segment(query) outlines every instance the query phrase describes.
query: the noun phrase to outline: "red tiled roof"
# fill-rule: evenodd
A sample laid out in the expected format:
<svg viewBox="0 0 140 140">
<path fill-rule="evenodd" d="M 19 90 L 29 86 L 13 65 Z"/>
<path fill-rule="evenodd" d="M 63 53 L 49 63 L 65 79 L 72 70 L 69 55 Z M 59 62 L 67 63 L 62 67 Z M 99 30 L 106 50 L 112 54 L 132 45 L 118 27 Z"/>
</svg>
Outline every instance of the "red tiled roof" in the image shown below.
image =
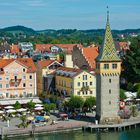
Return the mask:
<svg viewBox="0 0 140 140">
<path fill-rule="evenodd" d="M 72 48 L 78 44 L 37 44 L 35 45 L 36 47 L 36 51 L 40 51 L 45 52 L 45 51 L 50 52 L 51 50 L 49 49 L 53 46 L 57 46 L 64 49 L 69 53 L 74 49 Z"/>
<path fill-rule="evenodd" d="M 129 49 L 129 43 L 127 42 L 118 42 L 119 46 L 124 49 Z"/>
<path fill-rule="evenodd" d="M 27 72 L 32 73 L 32 72 L 36 72 L 37 70 L 33 61 L 32 58 L 18 58 L 16 59 L 1 59 L 0 62 L 0 68 L 3 68 L 14 61 L 15 61 L 20 64 L 26 67 L 27 67 L 28 71 L 27 69 Z"/>
<path fill-rule="evenodd" d="M 19 54 L 20 52 L 20 47 L 19 49 L 18 45 L 11 45 L 10 47 L 11 53 L 14 53 Z"/>
<path fill-rule="evenodd" d="M 84 48 L 83 46 L 82 51 L 83 49 L 83 55 L 92 69 L 96 69 L 96 61 L 95 60 L 96 58 L 99 54 L 98 47 L 92 47 Z"/>
<path fill-rule="evenodd" d="M 61 70 L 69 72 L 78 72 L 78 73 L 83 71 L 81 69 L 73 68 L 65 67 L 61 67 L 57 70 Z"/>
</svg>

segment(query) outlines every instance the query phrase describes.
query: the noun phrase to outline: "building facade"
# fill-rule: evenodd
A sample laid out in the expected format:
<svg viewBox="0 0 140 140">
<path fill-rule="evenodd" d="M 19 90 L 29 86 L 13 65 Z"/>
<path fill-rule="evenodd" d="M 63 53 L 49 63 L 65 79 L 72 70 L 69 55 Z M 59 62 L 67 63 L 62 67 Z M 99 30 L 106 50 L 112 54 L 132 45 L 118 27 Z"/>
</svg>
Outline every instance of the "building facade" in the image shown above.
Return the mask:
<svg viewBox="0 0 140 140">
<path fill-rule="evenodd" d="M 36 72 L 37 70 L 31 58 L 20 58 L 16 59 L 4 59 L 0 60 L 0 98 L 11 98 L 28 97 L 32 97 L 37 95 L 36 88 Z"/>
<path fill-rule="evenodd" d="M 84 97 L 94 96 L 95 98 L 96 94 L 96 79 L 95 75 L 86 71 L 85 71 L 78 69 L 72 68 L 60 67 L 56 72 L 55 79 L 56 85 L 56 89 L 59 93 L 60 94 L 64 96 L 70 96 L 72 95 Z"/>
<path fill-rule="evenodd" d="M 52 88 L 55 87 L 54 75 L 52 73 L 56 71 L 56 69 L 62 66 L 62 64 L 57 61 L 49 60 L 40 60 L 42 61 L 38 61 L 37 65 L 38 69 L 37 74 L 37 86 L 38 96 L 42 97 L 40 96 L 44 95 L 46 96 L 51 90 L 52 92 Z"/>
<path fill-rule="evenodd" d="M 103 124 L 114 123 L 119 123 L 120 120 L 118 115 L 119 107 L 119 94 L 120 90 L 119 81 L 121 69 L 121 61 L 117 54 L 111 32 L 109 21 L 109 14 L 107 17 L 107 21 L 105 35 L 103 47 L 101 48 L 100 53 L 96 60 L 96 66 L 97 86 L 97 96 L 96 107 L 97 105 L 96 115 L 97 119 Z"/>
</svg>

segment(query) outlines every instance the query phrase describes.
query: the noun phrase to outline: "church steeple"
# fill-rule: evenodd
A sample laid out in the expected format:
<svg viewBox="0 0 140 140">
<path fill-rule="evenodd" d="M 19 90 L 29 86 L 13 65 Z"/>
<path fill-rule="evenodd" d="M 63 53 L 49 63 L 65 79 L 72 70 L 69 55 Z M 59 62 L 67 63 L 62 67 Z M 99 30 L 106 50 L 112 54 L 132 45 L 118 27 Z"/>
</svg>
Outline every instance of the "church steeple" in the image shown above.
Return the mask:
<svg viewBox="0 0 140 140">
<path fill-rule="evenodd" d="M 113 39 L 110 26 L 109 19 L 109 10 L 107 10 L 107 20 L 105 32 L 104 42 L 103 45 L 100 50 L 100 54 L 97 58 L 97 61 L 110 61 L 108 62 L 113 61 L 120 61 L 120 59 L 117 54 L 116 51 L 115 45 Z"/>
</svg>

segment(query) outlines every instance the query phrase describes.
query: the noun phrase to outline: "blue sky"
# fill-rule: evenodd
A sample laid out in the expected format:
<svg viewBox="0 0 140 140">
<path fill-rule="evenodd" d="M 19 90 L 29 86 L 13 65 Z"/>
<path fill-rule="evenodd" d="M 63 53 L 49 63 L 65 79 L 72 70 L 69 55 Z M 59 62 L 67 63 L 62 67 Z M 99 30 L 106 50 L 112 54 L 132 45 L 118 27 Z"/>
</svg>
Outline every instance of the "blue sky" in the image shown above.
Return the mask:
<svg viewBox="0 0 140 140">
<path fill-rule="evenodd" d="M 105 27 L 106 19 L 106 10 L 107 5 L 109 6 L 110 14 L 110 20 L 112 29 L 117 29 L 136 28 L 140 28 L 140 0 L 0 0 L 0 28 L 16 25 L 23 25 L 37 30 L 46 29 L 68 29 L 66 28 L 75 29 L 96 29 L 103 28 Z"/>
</svg>

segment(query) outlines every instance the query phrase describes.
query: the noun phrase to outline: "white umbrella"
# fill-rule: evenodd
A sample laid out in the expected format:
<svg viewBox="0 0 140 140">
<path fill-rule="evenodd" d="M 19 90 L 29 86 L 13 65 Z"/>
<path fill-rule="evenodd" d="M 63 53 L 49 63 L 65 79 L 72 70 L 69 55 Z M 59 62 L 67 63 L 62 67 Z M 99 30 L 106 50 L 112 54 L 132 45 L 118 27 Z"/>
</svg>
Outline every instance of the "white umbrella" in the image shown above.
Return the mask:
<svg viewBox="0 0 140 140">
<path fill-rule="evenodd" d="M 35 110 L 43 110 L 45 108 L 41 107 L 36 107 Z"/>
<path fill-rule="evenodd" d="M 40 104 L 36 104 L 35 107 L 42 107 L 44 105 Z"/>
<path fill-rule="evenodd" d="M 0 114 L 3 114 L 5 112 L 1 110 L 0 109 Z"/>
<path fill-rule="evenodd" d="M 11 106 L 7 106 L 3 108 L 7 109 L 13 109 L 15 107 Z"/>
<path fill-rule="evenodd" d="M 17 111 L 13 109 L 12 109 L 10 109 L 5 112 L 9 113 L 13 113 Z"/>
<path fill-rule="evenodd" d="M 28 110 L 24 108 L 19 108 L 21 109 L 17 109 L 17 112 L 23 112 Z"/>
</svg>

